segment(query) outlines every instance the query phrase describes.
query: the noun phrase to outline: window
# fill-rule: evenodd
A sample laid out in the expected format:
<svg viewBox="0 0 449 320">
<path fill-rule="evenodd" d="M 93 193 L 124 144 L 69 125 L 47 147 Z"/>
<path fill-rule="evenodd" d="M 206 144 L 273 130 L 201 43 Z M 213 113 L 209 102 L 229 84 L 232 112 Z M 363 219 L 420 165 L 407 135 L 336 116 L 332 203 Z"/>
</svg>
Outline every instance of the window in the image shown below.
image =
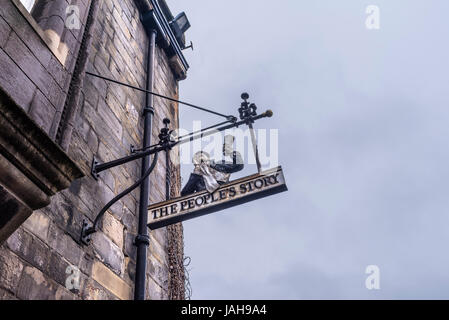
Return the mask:
<svg viewBox="0 0 449 320">
<path fill-rule="evenodd" d="M 29 13 L 32 13 L 32 10 L 35 4 L 36 0 L 20 0 L 20 1 L 25 8 Z"/>
<path fill-rule="evenodd" d="M 64 40 L 65 38 L 65 21 L 58 19 L 55 13 L 60 12 L 64 12 L 68 4 L 66 0 L 11 0 L 21 13 L 23 17 L 27 20 L 29 24 L 42 39 L 46 44 L 50 50 L 61 63 L 64 66 L 70 50 Z"/>
<path fill-rule="evenodd" d="M 47 11 L 47 16 L 49 11 L 50 13 L 53 5 L 51 2 L 40 0 L 15 0 L 17 1 L 21 3 L 21 4 L 26 10 L 34 19 L 39 25 L 44 28 L 46 26 L 41 24 L 46 21 L 43 20 L 48 20 L 48 15 L 46 18 L 42 12 Z"/>
</svg>

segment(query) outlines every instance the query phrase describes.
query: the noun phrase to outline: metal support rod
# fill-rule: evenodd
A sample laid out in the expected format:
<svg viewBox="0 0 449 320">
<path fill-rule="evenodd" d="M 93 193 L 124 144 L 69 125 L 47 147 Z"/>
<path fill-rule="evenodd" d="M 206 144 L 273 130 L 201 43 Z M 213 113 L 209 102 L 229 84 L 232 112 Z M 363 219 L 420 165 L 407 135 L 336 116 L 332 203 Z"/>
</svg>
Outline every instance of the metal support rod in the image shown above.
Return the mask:
<svg viewBox="0 0 449 320">
<path fill-rule="evenodd" d="M 100 164 L 96 164 L 92 170 L 94 174 L 97 174 L 105 170 L 124 164 L 131 161 L 143 158 L 154 153 L 156 153 L 152 151 L 155 149 L 147 149 L 146 151 L 135 153 L 131 155 L 104 163 Z"/>
<path fill-rule="evenodd" d="M 180 137 L 178 137 L 178 139 L 182 139 L 189 136 L 192 136 L 199 133 L 204 132 L 208 130 L 213 129 L 222 125 L 229 123 L 233 123 L 237 120 L 228 120 L 205 128 L 203 129 L 192 132 Z"/>
<path fill-rule="evenodd" d="M 147 226 L 148 220 L 148 214 L 147 210 L 149 201 L 149 178 L 147 177 L 142 182 L 140 190 L 139 212 L 138 233 L 134 244 L 137 246 L 136 269 L 135 279 L 134 300 L 145 300 L 147 256 L 147 248 L 149 244 L 148 230 Z M 143 149 L 151 145 L 152 125 L 152 115 L 154 114 L 153 101 L 153 95 L 152 93 L 154 85 L 154 75 L 156 40 L 157 33 L 154 29 L 150 31 L 147 64 L 147 70 L 146 105 L 144 111 L 144 126 Z M 142 174 L 149 168 L 149 157 L 144 157 L 142 160 Z"/>
<path fill-rule="evenodd" d="M 167 118 L 163 118 L 163 122 L 165 126 L 162 130 L 161 128 L 161 133 L 159 136 L 160 141 L 161 145 L 165 148 L 165 152 L 166 174 L 165 179 L 166 195 L 166 200 L 170 200 L 170 178 L 171 174 L 170 167 L 170 152 L 171 148 L 170 143 L 170 130 L 168 126 L 170 124 L 170 120 Z"/>
<path fill-rule="evenodd" d="M 166 150 L 163 146 L 153 145 L 154 148 L 148 149 L 144 151 L 134 153 L 134 154 L 105 163 L 101 164 L 95 164 L 92 171 L 97 174 L 107 169 L 124 164 L 131 161 L 142 158 L 155 153 Z M 203 130 L 188 134 L 179 138 L 178 140 L 170 143 L 170 147 L 189 142 L 212 135 L 225 130 L 240 126 L 241 125 L 247 124 L 247 120 L 242 120 L 240 121 L 231 123 L 231 124 L 223 126 L 213 130 L 204 132 Z M 266 117 L 270 117 L 274 114 L 271 110 L 267 110 L 267 111 L 259 115 L 250 118 L 255 121 Z"/>
<path fill-rule="evenodd" d="M 86 74 L 117 84 L 128 87 L 132 89 L 146 93 L 154 96 L 178 103 L 197 109 L 226 118 L 226 119 L 231 120 L 234 118 L 232 115 L 225 115 L 221 113 L 202 107 L 186 102 L 169 97 L 153 92 L 152 90 L 144 89 L 138 87 L 122 82 L 109 78 L 96 74 L 90 72 L 86 72 Z"/>
<path fill-rule="evenodd" d="M 177 138 L 180 139 L 181 139 L 207 130 L 212 129 L 227 123 L 233 123 L 237 120 L 229 120 L 222 122 L 205 128 L 194 132 L 192 132 L 180 137 Z M 137 149 L 133 149 L 132 153 L 134 153 L 144 151 L 151 148 L 157 147 L 160 144 L 155 144 L 157 145 L 153 145 L 144 149 L 145 148 Z"/>
<path fill-rule="evenodd" d="M 251 136 L 252 144 L 257 166 L 258 172 L 259 174 L 261 171 L 261 165 L 258 152 L 257 140 L 256 139 L 253 126 L 252 123 L 250 123 L 248 124 Z"/>
<path fill-rule="evenodd" d="M 247 124 L 248 120 L 240 120 L 242 121 L 235 122 L 231 124 L 206 132 L 202 132 L 198 134 L 192 136 L 188 138 L 183 137 L 176 142 L 175 145 L 179 144 L 183 144 L 194 140 L 212 135 L 222 131 L 236 127 L 239 127 L 240 125 Z M 272 110 L 267 110 L 267 111 L 259 115 L 250 118 L 254 121 L 267 117 L 271 117 L 273 114 Z"/>
<path fill-rule="evenodd" d="M 147 169 L 143 175 L 138 181 L 115 197 L 103 208 L 97 216 L 92 227 L 84 229 L 82 233 L 82 239 L 87 245 L 89 235 L 97 231 L 98 224 L 105 212 L 117 201 L 140 185 L 146 180 L 156 164 L 158 152 L 165 151 L 166 157 L 166 199 L 169 200 L 170 196 L 170 177 L 171 173 L 170 168 L 169 152 L 175 145 L 186 143 L 193 140 L 211 135 L 243 124 L 247 124 L 248 119 L 242 120 L 219 128 L 215 130 L 203 132 L 201 131 L 197 131 L 187 135 L 177 141 L 170 141 L 168 125 L 170 123 L 169 119 L 164 119 L 165 128 L 161 130 L 161 134 L 159 136 L 160 140 L 159 144 L 154 146 L 144 151 L 119 159 L 103 164 L 94 165 L 92 171 L 96 174 L 102 171 L 140 158 L 144 158 L 144 160 L 154 153 L 154 156 L 151 166 Z M 262 114 L 248 118 L 253 121 L 266 117 L 271 117 L 272 115 L 271 109 Z M 136 239 L 136 244 L 142 243 L 145 244 L 148 242 L 148 237 L 139 233 Z M 147 199 L 145 209 L 148 205 L 148 199 Z"/>
<path fill-rule="evenodd" d="M 105 212 L 116 202 L 136 188 L 141 184 L 143 180 L 148 178 L 155 166 L 157 162 L 158 157 L 158 153 L 155 153 L 151 165 L 142 176 L 139 180 L 116 196 L 107 203 L 98 214 L 94 221 L 93 226 L 87 229 L 82 232 L 81 239 L 84 243 L 89 244 L 90 240 L 89 236 L 94 233 L 98 230 L 98 225 Z"/>
</svg>

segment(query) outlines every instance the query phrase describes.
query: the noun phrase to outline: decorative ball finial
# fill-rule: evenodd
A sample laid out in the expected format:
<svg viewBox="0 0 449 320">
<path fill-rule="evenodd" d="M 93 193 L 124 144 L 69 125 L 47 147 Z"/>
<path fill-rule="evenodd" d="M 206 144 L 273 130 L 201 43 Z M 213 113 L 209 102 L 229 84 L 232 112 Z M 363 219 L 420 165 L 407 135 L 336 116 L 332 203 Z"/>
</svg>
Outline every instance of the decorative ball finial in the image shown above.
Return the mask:
<svg viewBox="0 0 449 320">
<path fill-rule="evenodd" d="M 247 100 L 249 98 L 249 94 L 247 93 L 243 93 L 242 92 L 241 97 L 243 100 Z"/>
</svg>

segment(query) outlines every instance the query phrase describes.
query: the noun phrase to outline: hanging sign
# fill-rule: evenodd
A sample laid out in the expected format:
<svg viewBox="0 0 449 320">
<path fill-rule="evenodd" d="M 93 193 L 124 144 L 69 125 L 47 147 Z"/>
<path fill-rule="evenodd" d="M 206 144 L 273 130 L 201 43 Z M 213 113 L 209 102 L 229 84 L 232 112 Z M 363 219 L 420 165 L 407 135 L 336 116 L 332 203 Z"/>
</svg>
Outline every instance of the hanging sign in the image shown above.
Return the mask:
<svg viewBox="0 0 449 320">
<path fill-rule="evenodd" d="M 287 190 L 282 168 L 279 167 L 249 176 L 235 180 L 221 186 L 212 194 L 206 191 L 199 192 L 155 204 L 148 207 L 149 221 L 148 227 L 152 230 L 197 217 L 215 212 L 254 200 L 282 192 Z"/>
</svg>

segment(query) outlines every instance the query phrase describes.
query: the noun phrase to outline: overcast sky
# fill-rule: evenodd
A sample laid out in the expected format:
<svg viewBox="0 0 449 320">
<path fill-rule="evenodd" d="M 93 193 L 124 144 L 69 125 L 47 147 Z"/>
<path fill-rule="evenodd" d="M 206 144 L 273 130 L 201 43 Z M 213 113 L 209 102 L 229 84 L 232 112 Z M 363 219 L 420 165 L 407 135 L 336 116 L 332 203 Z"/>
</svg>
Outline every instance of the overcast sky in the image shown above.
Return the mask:
<svg viewBox="0 0 449 320">
<path fill-rule="evenodd" d="M 289 1 L 243 0 L 214 1 L 206 0 L 168 0 L 174 14 L 185 10 L 192 25 L 186 37 L 194 43 L 195 51 L 184 51 L 190 65 L 188 78 L 180 84 L 180 98 L 228 114 L 237 114 L 241 93 L 247 91 L 261 111 L 271 107 L 275 117 L 257 122 L 256 128 L 279 129 L 279 159 L 290 191 L 185 222 L 185 253 L 192 258 L 190 277 L 194 299 L 308 299 L 449 298 L 449 160 L 449 43 L 448 0 L 417 1 L 407 0 L 362 1 L 358 0 L 293 0 Z M 181 107 L 181 125 L 191 130 L 193 120 L 202 120 L 205 126 L 222 120 L 218 117 Z M 368 290 L 365 286 L 365 267 L 376 264 L 380 269 L 380 290 Z M 380 30 L 368 30 L 365 25 L 367 5 L 377 5 L 380 9 Z M 184 164 L 182 175 L 185 184 L 192 168 Z M 248 166 L 242 174 L 254 173 L 254 166 Z"/>
</svg>

